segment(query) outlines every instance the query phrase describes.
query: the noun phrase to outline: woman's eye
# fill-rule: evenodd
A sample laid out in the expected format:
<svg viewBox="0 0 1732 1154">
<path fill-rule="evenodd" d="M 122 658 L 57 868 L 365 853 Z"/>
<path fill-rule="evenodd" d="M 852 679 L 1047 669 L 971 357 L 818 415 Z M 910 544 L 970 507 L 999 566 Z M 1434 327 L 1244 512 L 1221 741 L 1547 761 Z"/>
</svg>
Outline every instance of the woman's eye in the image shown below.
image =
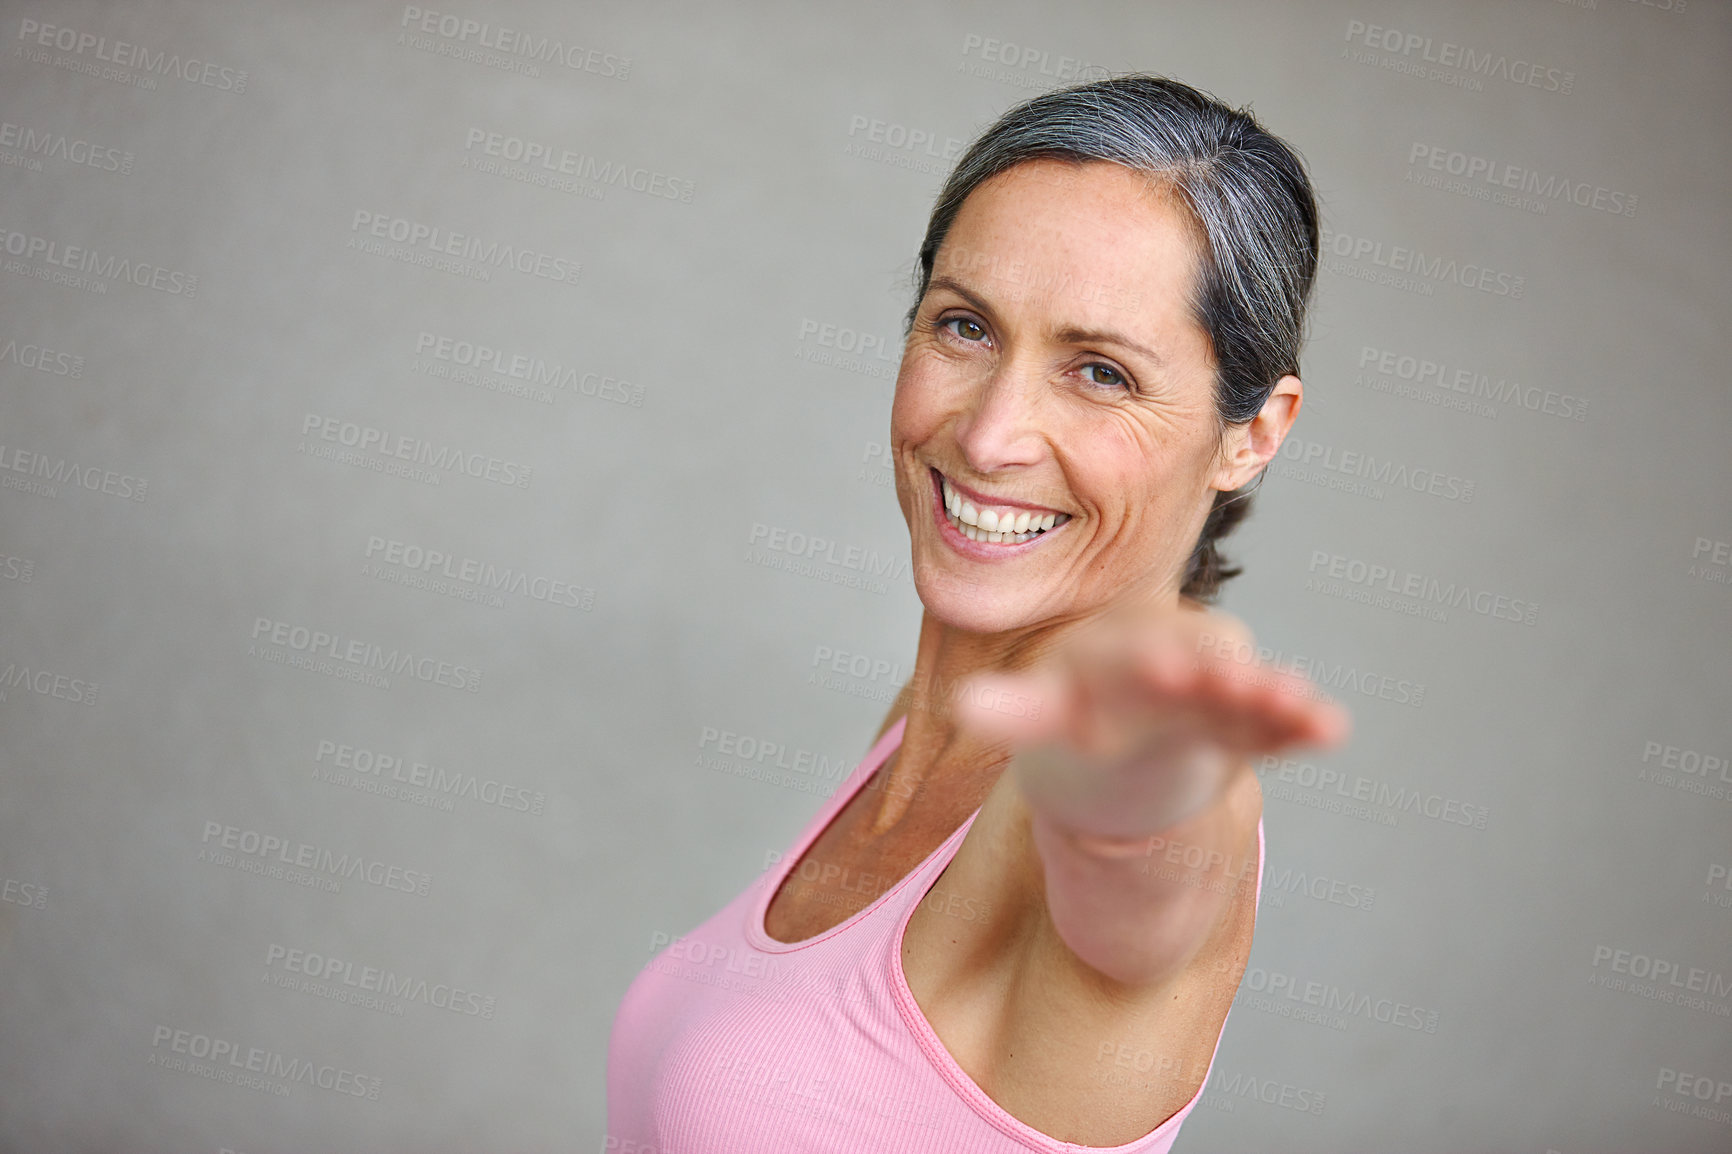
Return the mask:
<svg viewBox="0 0 1732 1154">
<path fill-rule="evenodd" d="M 1127 383 L 1123 375 L 1111 366 L 1103 363 L 1097 362 L 1084 366 L 1084 374 L 1090 374 L 1089 378 L 1092 383 L 1112 387 L 1121 387 Z"/>
<path fill-rule="evenodd" d="M 984 340 L 986 336 L 986 331 L 980 323 L 968 317 L 952 317 L 941 322 L 942 326 L 949 328 L 954 334 L 967 341 L 976 342 Z"/>
</svg>

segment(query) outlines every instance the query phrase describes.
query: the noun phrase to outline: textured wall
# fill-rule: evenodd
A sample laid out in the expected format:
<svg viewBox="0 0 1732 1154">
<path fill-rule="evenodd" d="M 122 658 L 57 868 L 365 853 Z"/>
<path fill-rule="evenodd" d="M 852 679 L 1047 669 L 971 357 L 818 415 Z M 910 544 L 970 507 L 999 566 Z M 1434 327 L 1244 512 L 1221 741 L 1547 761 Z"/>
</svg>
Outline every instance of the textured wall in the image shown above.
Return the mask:
<svg viewBox="0 0 1732 1154">
<path fill-rule="evenodd" d="M 961 145 L 1013 101 L 1089 67 L 1166 72 L 1254 109 L 1309 158 L 1329 225 L 1300 420 L 1234 546 L 1248 568 L 1223 603 L 1355 707 L 1358 732 L 1342 753 L 1266 767 L 1268 873 L 1252 968 L 1182 1151 L 1725 1150 L 1732 1142 L 1732 472 L 1727 330 L 1732 13 L 1709 0 L 1522 0 L 1518 3 L 620 4 L 4 3 L 0 46 L 0 1148 L 22 1151 L 601 1150 L 605 1035 L 623 988 L 653 952 L 749 884 L 863 753 L 912 657 L 919 612 L 883 446 L 914 252 L 932 196 Z"/>
</svg>

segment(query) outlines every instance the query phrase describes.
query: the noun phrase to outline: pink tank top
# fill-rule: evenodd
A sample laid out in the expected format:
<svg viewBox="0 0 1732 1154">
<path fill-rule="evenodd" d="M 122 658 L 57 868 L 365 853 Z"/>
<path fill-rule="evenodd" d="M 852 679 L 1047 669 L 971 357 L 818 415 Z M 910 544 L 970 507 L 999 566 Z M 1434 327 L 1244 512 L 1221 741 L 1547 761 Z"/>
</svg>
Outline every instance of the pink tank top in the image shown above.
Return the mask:
<svg viewBox="0 0 1732 1154">
<path fill-rule="evenodd" d="M 1056 1140 L 1020 1122 L 994 1103 L 960 1068 L 933 1032 L 907 986 L 900 963 L 902 937 L 913 911 L 957 852 L 979 810 L 911 872 L 862 910 L 818 936 L 793 944 L 777 942 L 764 931 L 766 909 L 788 871 L 901 742 L 906 715 L 888 729 L 814 817 L 785 857 L 713 917 L 657 954 L 628 988 L 612 1026 L 607 1069 L 608 1131 L 603 1149 L 611 1154 L 932 1154 L 1113 1151 L 1117 1154 L 1166 1154 L 1203 1090 L 1147 1135 L 1123 1145 L 1097 1148 Z M 1260 820 L 1257 898 L 1260 903 L 1264 834 Z"/>
</svg>

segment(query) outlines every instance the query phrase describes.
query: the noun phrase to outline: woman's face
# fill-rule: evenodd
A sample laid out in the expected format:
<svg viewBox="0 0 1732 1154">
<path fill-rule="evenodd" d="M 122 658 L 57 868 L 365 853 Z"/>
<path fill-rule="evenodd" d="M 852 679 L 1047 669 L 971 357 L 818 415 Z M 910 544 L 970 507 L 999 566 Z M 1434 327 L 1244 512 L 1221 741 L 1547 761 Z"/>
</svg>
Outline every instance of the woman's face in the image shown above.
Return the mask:
<svg viewBox="0 0 1732 1154">
<path fill-rule="evenodd" d="M 897 495 L 910 529 L 916 587 L 927 610 L 955 627 L 986 633 L 1086 615 L 1129 600 L 1175 596 L 1216 488 L 1234 488 L 1252 475 L 1228 464 L 1245 430 L 1221 438 L 1214 410 L 1214 365 L 1208 337 L 1191 313 L 1198 257 L 1188 217 L 1140 175 L 1119 165 L 1038 160 L 1021 164 L 979 185 L 963 205 L 940 249 L 901 361 L 892 413 Z M 986 534 L 994 524 L 1023 532 L 994 541 Z M 962 519 L 947 511 L 946 480 Z M 1045 520 L 1054 527 L 1029 536 Z"/>
</svg>

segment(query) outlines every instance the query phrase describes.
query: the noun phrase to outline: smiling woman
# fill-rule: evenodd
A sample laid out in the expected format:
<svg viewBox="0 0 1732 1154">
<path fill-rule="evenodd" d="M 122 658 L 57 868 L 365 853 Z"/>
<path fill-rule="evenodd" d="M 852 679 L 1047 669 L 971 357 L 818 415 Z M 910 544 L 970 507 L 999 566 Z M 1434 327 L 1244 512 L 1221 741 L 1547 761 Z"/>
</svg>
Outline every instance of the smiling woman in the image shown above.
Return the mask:
<svg viewBox="0 0 1732 1154">
<path fill-rule="evenodd" d="M 931 214 L 890 417 L 896 484 L 923 610 L 915 668 L 864 760 L 811 821 L 779 867 L 649 964 L 628 991 L 613 1026 L 608 1075 L 610 1149 L 715 1154 L 731 1151 L 1166 1151 L 1201 1094 L 1250 950 L 1262 872 L 1261 798 L 1251 757 L 1345 738 L 1347 715 L 1298 678 L 1250 664 L 1245 626 L 1206 607 L 1228 575 L 1215 545 L 1249 506 L 1246 497 L 1301 410 L 1298 351 L 1317 254 L 1317 208 L 1300 159 L 1249 117 L 1175 81 L 1135 74 L 1046 93 L 1008 112 L 963 155 Z"/>
</svg>

